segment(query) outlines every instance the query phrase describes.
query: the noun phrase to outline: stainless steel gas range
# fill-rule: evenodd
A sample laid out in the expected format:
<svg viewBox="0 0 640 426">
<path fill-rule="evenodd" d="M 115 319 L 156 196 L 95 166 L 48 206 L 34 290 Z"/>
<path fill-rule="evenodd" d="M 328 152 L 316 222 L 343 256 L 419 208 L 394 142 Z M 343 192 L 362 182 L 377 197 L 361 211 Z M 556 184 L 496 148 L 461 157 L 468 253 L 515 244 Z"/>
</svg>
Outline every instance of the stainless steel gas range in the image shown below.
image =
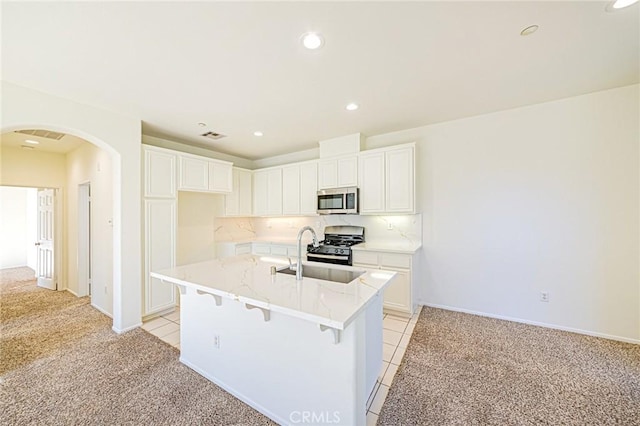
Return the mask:
<svg viewBox="0 0 640 426">
<path fill-rule="evenodd" d="M 364 233 L 364 227 L 356 226 L 327 226 L 324 231 L 325 239 L 321 241 L 318 247 L 315 247 L 311 244 L 307 246 L 307 260 L 312 261 L 337 264 L 346 265 L 352 265 L 352 246 L 361 243 L 365 242 Z"/>
</svg>

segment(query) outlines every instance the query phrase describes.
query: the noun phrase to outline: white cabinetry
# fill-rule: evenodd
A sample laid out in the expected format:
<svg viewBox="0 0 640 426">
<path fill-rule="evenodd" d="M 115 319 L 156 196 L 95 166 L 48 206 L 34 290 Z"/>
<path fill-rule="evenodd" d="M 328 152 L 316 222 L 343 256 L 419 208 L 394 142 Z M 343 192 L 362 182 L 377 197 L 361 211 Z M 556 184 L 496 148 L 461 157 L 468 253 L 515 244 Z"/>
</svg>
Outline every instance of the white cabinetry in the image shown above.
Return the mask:
<svg viewBox="0 0 640 426">
<path fill-rule="evenodd" d="M 384 212 L 385 208 L 385 176 L 384 172 L 385 156 L 384 152 L 365 153 L 360 154 L 359 164 L 360 168 L 360 183 L 359 187 L 360 207 L 360 213 L 364 214 L 369 213 Z"/>
<path fill-rule="evenodd" d="M 360 213 L 365 214 L 415 214 L 415 187 L 414 158 L 415 144 L 407 144 L 399 146 L 362 152 L 359 157 Z"/>
<path fill-rule="evenodd" d="M 286 166 L 255 170 L 253 174 L 254 216 L 305 215 L 316 215 L 316 199 L 318 176 L 318 169 L 317 160 L 291 164 Z"/>
<path fill-rule="evenodd" d="M 216 193 L 232 192 L 232 163 L 147 145 L 143 145 L 144 159 L 144 234 L 143 246 L 144 256 L 143 279 L 143 318 L 172 309 L 176 303 L 176 295 L 174 286 L 149 277 L 151 271 L 175 267 L 176 259 L 177 215 L 177 190 Z"/>
<path fill-rule="evenodd" d="M 358 133 L 319 142 L 320 159 L 318 166 L 318 189 L 324 189 L 342 187 L 353 187 L 358 185 L 358 157 L 364 137 Z"/>
<path fill-rule="evenodd" d="M 300 210 L 300 190 L 301 186 L 300 177 L 300 165 L 293 165 L 284 167 L 283 166 L 282 173 L 283 188 L 282 199 L 283 203 L 282 212 L 285 215 L 292 215 L 299 214 Z"/>
<path fill-rule="evenodd" d="M 317 215 L 317 201 L 318 179 L 318 163 L 314 161 L 302 164 L 300 171 L 300 214 L 307 215 Z"/>
<path fill-rule="evenodd" d="M 252 171 L 233 167 L 232 176 L 232 193 L 225 196 L 225 204 L 224 215 L 227 216 L 243 216 L 241 217 L 251 216 L 252 212 Z"/>
<path fill-rule="evenodd" d="M 144 192 L 144 197 L 151 197 L 176 198 L 176 154 L 166 150 L 146 147 L 144 149 L 145 168 L 144 183 L 145 183 Z"/>
<path fill-rule="evenodd" d="M 282 215 L 282 169 L 274 169 L 267 172 L 267 191 L 268 195 L 267 202 L 267 214 L 271 216 L 274 215 Z"/>
<path fill-rule="evenodd" d="M 208 167 L 208 162 L 203 159 L 198 159 L 184 156 L 180 156 L 179 179 L 178 189 L 184 191 L 208 191 L 208 185 L 209 181 L 208 176 L 209 172 Z"/>
<path fill-rule="evenodd" d="M 253 204 L 253 212 L 255 216 L 273 216 L 282 214 L 282 168 L 273 168 L 254 171 L 253 176 L 253 187 L 254 191 Z"/>
<path fill-rule="evenodd" d="M 283 205 L 282 212 L 285 215 L 315 215 L 317 210 L 316 201 L 316 197 L 318 186 L 318 167 L 317 162 L 313 161 L 286 166 L 282 168 L 283 193 L 282 194 Z"/>
<path fill-rule="evenodd" d="M 293 258 L 297 256 L 297 246 L 295 245 L 284 244 L 265 242 L 253 242 L 252 245 L 251 252 L 256 255 L 268 255 L 277 256 L 290 257 L 295 264 L 296 259 Z M 306 246 L 301 250 L 305 261 L 306 259 Z"/>
<path fill-rule="evenodd" d="M 219 161 L 210 161 L 208 163 L 208 190 L 214 192 L 232 192 L 232 163 Z"/>
<path fill-rule="evenodd" d="M 369 269 L 374 268 L 394 271 L 398 273 L 395 279 L 384 291 L 384 309 L 395 311 L 409 315 L 413 314 L 415 303 L 415 294 L 412 269 L 415 262 L 415 255 L 407 254 L 353 250 L 353 266 L 363 267 Z"/>
<path fill-rule="evenodd" d="M 176 305 L 175 292 L 172 284 L 165 283 L 150 277 L 150 271 L 175 267 L 176 228 L 177 184 L 176 177 L 177 173 L 178 153 L 171 150 L 144 145 L 143 149 L 144 155 L 144 232 L 143 247 L 144 251 L 143 274 L 143 317 L 171 309 Z"/>
<path fill-rule="evenodd" d="M 251 253 L 251 243 L 222 242 L 220 243 L 216 243 L 216 258 L 220 259 L 228 257 L 237 256 Z"/>
<path fill-rule="evenodd" d="M 186 154 L 181 154 L 179 158 L 179 170 L 178 189 L 184 191 L 209 192 L 232 192 L 232 163 L 218 160 L 207 159 L 203 157 L 194 156 Z"/>
<path fill-rule="evenodd" d="M 145 237 L 145 257 L 144 268 L 145 272 L 143 317 L 175 307 L 175 290 L 172 284 L 163 282 L 155 278 L 150 277 L 149 272 L 175 267 L 176 227 L 176 207 L 177 201 L 173 199 L 146 199 L 145 204 L 145 225 L 144 229 Z"/>
<path fill-rule="evenodd" d="M 318 177 L 319 175 L 318 189 L 324 189 L 342 187 L 350 187 L 358 185 L 358 157 L 354 155 L 345 157 L 320 160 L 318 166 Z"/>
</svg>

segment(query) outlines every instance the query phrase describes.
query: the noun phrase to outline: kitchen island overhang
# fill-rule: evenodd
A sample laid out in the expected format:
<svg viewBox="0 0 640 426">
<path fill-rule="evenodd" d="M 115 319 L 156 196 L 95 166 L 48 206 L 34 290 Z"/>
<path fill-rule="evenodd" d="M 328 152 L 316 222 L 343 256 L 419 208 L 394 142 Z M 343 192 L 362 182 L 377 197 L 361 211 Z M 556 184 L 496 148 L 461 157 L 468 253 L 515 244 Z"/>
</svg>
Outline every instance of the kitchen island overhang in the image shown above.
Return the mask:
<svg viewBox="0 0 640 426">
<path fill-rule="evenodd" d="M 177 285 L 181 293 L 180 327 L 181 331 L 181 361 L 251 406 L 281 424 L 299 424 L 304 419 L 314 419 L 314 424 L 364 424 L 367 400 L 382 365 L 382 291 L 396 277 L 393 271 L 369 270 L 347 284 L 310 278 L 297 281 L 294 276 L 272 272 L 272 267 L 281 268 L 289 263 L 286 259 L 245 255 L 183 266 L 151 273 L 153 277 Z M 358 268 L 331 266 L 333 268 L 354 270 Z"/>
</svg>

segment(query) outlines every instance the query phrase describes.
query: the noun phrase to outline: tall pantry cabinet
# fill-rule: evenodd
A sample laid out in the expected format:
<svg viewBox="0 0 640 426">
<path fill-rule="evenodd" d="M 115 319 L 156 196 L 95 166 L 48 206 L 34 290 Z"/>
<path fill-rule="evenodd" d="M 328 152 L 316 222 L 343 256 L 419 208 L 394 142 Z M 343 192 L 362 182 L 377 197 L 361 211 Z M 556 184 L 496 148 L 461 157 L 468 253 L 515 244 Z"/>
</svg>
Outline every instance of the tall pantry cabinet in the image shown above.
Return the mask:
<svg viewBox="0 0 640 426">
<path fill-rule="evenodd" d="M 147 146 L 143 146 L 144 158 L 144 236 L 143 245 L 144 260 L 143 264 L 144 280 L 143 302 L 142 313 L 144 317 L 173 308 L 176 303 L 175 287 L 150 276 L 150 271 L 175 267 L 176 259 L 177 189 L 176 180 L 178 159 L 176 154 L 169 150 Z"/>
</svg>

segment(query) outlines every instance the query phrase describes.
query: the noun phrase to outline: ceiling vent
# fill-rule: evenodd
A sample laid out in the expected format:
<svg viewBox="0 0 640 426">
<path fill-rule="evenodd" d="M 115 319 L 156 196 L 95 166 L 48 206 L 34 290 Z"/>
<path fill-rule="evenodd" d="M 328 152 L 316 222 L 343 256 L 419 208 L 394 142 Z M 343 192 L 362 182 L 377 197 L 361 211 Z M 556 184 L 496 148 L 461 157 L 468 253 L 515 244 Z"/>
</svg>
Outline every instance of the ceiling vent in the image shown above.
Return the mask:
<svg viewBox="0 0 640 426">
<path fill-rule="evenodd" d="M 217 140 L 226 137 L 226 135 L 210 131 L 202 134 L 200 135 L 202 136 L 213 140 Z"/>
<path fill-rule="evenodd" d="M 31 129 L 26 130 L 20 130 L 15 132 L 34 136 L 36 136 L 55 140 L 59 140 L 65 136 L 65 134 L 51 131 L 43 130 Z"/>
</svg>

